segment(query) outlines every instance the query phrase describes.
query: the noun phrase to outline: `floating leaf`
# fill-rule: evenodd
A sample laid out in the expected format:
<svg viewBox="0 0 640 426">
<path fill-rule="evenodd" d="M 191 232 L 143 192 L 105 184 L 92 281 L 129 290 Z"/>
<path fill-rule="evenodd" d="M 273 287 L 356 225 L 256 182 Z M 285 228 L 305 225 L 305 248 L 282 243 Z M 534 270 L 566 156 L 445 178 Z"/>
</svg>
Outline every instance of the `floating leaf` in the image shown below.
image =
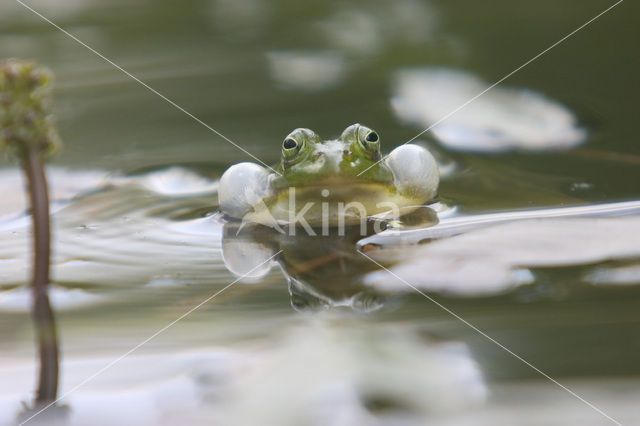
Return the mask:
<svg viewBox="0 0 640 426">
<path fill-rule="evenodd" d="M 383 270 L 371 273 L 364 277 L 364 282 L 384 291 L 414 291 L 413 287 L 423 290 L 464 296 L 489 295 L 504 292 L 522 284 L 532 282 L 534 278 L 527 268 L 536 267 L 551 267 L 594 264 L 613 259 L 640 258 L 640 248 L 637 237 L 640 233 L 640 216 L 604 218 L 577 218 L 525 220 L 478 229 L 423 245 L 370 251 L 366 253 L 378 261 L 400 260 L 398 264 L 390 268 L 392 273 Z"/>
<path fill-rule="evenodd" d="M 486 152 L 495 152 L 515 149 L 530 150 L 567 149 L 581 144 L 587 136 L 586 131 L 576 126 L 576 118 L 570 110 L 554 101 L 530 90 L 495 87 L 478 97 L 490 84 L 467 72 L 444 68 L 425 68 L 398 71 L 394 78 L 392 105 L 394 111 L 401 120 L 426 128 L 433 126 L 431 130 L 438 141 L 449 149 Z"/>
</svg>

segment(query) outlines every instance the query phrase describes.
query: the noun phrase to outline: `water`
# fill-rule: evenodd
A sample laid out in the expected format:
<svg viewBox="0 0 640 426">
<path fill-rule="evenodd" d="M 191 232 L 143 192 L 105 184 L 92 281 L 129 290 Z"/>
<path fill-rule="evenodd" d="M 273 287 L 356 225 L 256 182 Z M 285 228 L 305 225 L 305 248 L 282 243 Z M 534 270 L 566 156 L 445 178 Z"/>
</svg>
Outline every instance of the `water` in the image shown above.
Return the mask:
<svg viewBox="0 0 640 426">
<path fill-rule="evenodd" d="M 236 283 L 66 397 L 71 424 L 245 424 L 496 424 L 607 424 L 608 419 L 445 311 L 390 276 L 355 251 L 356 238 L 284 238 L 269 232 L 236 234 L 216 216 L 216 179 L 229 164 L 253 159 L 19 5 L 8 1 L 0 6 L 0 55 L 35 58 L 57 74 L 56 110 L 65 148 L 49 172 L 54 194 L 54 305 L 57 309 L 63 352 L 62 389 L 63 394 L 256 266 L 251 278 Z M 311 127 L 326 138 L 337 136 L 347 125 L 358 121 L 377 129 L 387 150 L 413 137 L 425 127 L 402 118 L 392 106 L 395 78 L 406 68 L 459 70 L 491 84 L 609 6 L 597 1 L 558 3 L 493 2 L 491 6 L 445 2 L 316 2 L 211 1 L 138 3 L 77 1 L 60 4 L 43 0 L 28 4 L 268 164 L 278 161 L 281 140 L 295 127 Z M 635 216 L 612 216 L 609 222 L 544 222 L 542 226 L 559 240 L 548 257 L 528 251 L 493 227 L 425 244 L 433 270 L 425 271 L 418 250 L 366 252 L 378 260 L 405 261 L 406 271 L 392 269 L 443 305 L 623 424 L 637 424 L 638 373 L 638 261 Z M 441 200 L 460 216 L 638 200 L 640 149 L 635 142 L 638 59 L 633 54 L 638 34 L 635 5 L 626 1 L 504 82 L 512 93 L 527 89 L 568 110 L 587 139 L 574 149 L 510 151 L 487 153 L 456 150 L 428 135 L 420 139 L 432 149 L 443 166 Z M 34 387 L 34 344 L 24 283 L 29 265 L 28 236 L 18 171 L 3 159 L 0 216 L 0 424 L 12 424 Z M 618 234 L 592 236 L 593 226 Z"/>
</svg>

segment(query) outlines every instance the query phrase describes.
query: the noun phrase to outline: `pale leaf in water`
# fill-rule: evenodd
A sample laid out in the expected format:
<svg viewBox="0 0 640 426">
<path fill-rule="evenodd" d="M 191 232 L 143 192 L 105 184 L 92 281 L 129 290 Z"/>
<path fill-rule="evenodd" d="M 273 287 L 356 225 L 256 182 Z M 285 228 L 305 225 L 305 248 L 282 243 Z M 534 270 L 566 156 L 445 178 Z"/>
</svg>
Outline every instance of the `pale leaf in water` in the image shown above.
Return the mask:
<svg viewBox="0 0 640 426">
<path fill-rule="evenodd" d="M 438 10 L 428 2 L 417 0 L 406 0 L 384 1 L 368 0 L 368 7 L 356 6 L 349 6 L 347 2 L 342 2 L 332 14 L 316 23 L 320 34 L 329 44 L 352 58 L 375 58 L 385 50 L 398 45 L 418 45 L 430 42 L 434 42 L 438 33 Z"/>
<path fill-rule="evenodd" d="M 483 228 L 429 243 L 425 245 L 367 252 L 372 257 L 378 261 L 401 260 L 389 269 L 393 274 L 383 270 L 371 273 L 364 277 L 364 282 L 384 291 L 414 291 L 411 286 L 422 290 L 462 296 L 490 295 L 505 292 L 521 284 L 532 282 L 535 277 L 525 268 L 540 267 L 551 267 L 594 264 L 613 259 L 640 258 L 640 248 L 637 237 L 640 233 L 640 216 L 609 218 L 586 218 L 526 220 Z"/>
<path fill-rule="evenodd" d="M 569 109 L 542 95 L 529 90 L 497 86 L 471 101 L 475 97 L 487 89 L 491 84 L 468 72 L 444 68 L 423 68 L 399 70 L 394 77 L 392 105 L 394 112 L 402 121 L 420 126 L 424 129 L 434 125 L 431 131 L 438 141 L 449 149 L 485 152 L 496 152 L 515 149 L 528 150 L 566 149 L 581 144 L 587 137 L 586 131 L 577 126 L 575 116 Z"/>
<path fill-rule="evenodd" d="M 328 51 L 271 51 L 266 54 L 271 77 L 279 88 L 286 90 L 294 90 L 306 92 L 316 92 L 334 87 L 341 83 L 346 75 L 347 68 L 344 57 L 336 52 Z"/>
<path fill-rule="evenodd" d="M 121 359 L 115 366 L 92 378 L 68 402 L 72 409 L 66 426 L 99 425 L 265 425 L 293 426 L 302 425 L 376 425 L 389 424 L 422 425 L 435 417 L 481 407 L 488 399 L 488 388 L 478 366 L 465 343 L 429 339 L 415 332 L 386 326 L 360 324 L 354 327 L 341 321 L 316 321 L 282 329 L 282 322 L 276 334 L 269 334 L 260 340 L 229 345 L 224 349 L 213 346 L 172 350 L 164 347 L 158 352 L 148 348 Z M 33 366 L 30 359 L 13 359 L 5 363 L 3 358 L 0 370 L 0 424 L 14 424 L 16 410 L 32 391 Z M 88 348 L 65 358 L 64 390 L 82 381 L 109 363 L 122 352 L 112 351 L 102 354 Z M 46 414 L 42 414 L 40 425 L 54 424 Z"/>
<path fill-rule="evenodd" d="M 488 390 L 481 373 L 465 344 L 457 342 L 438 342 L 425 339 L 415 333 L 382 325 L 353 327 L 340 321 L 328 326 L 331 322 L 318 321 L 299 328 L 286 330 L 285 334 L 270 339 L 271 347 L 253 351 L 257 356 L 254 365 L 237 385 L 224 394 L 221 424 L 255 425 L 255 419 L 260 419 L 260 424 L 286 425 L 319 424 L 341 425 L 398 424 L 398 419 L 403 419 L 406 425 L 423 424 L 433 416 L 481 406 L 488 398 Z M 384 405 L 385 409 L 375 410 L 378 404 Z"/>
<path fill-rule="evenodd" d="M 627 285 L 640 284 L 640 264 L 632 264 L 634 265 L 606 268 L 608 267 L 601 267 L 597 268 L 585 275 L 584 279 L 589 282 L 596 285 Z"/>
<path fill-rule="evenodd" d="M 217 191 L 217 182 L 210 180 L 203 176 L 190 171 L 181 167 L 175 166 L 157 170 L 138 176 L 125 176 L 113 178 L 110 183 L 125 185 L 136 185 L 159 194 L 167 196 L 190 196 L 202 194 L 213 193 Z"/>
</svg>

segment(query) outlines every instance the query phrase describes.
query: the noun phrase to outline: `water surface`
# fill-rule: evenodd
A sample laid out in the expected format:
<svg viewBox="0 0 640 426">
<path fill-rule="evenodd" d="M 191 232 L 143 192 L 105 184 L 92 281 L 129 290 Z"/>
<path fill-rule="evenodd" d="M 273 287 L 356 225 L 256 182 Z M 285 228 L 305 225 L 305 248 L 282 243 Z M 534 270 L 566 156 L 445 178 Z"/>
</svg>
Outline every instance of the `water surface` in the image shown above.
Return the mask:
<svg viewBox="0 0 640 426">
<path fill-rule="evenodd" d="M 355 239 L 289 239 L 264 232 L 235 239 L 216 214 L 216 180 L 228 165 L 251 158 L 16 3 L 0 5 L 0 55 L 33 58 L 51 67 L 57 75 L 56 110 L 65 148 L 49 172 L 54 195 L 54 285 L 51 296 L 57 310 L 63 357 L 63 394 L 238 278 L 229 264 L 229 245 L 246 250 L 244 257 L 277 260 L 226 290 L 67 397 L 71 424 L 180 424 L 184 423 L 255 424 L 257 418 L 273 424 L 496 424 L 605 424 L 609 420 L 428 300 L 387 275 L 385 291 L 366 285 L 378 268 L 355 251 Z M 328 139 L 356 121 L 378 130 L 384 148 L 391 149 L 425 129 L 398 116 L 392 105 L 395 78 L 405 69 L 448 69 L 468 73 L 490 85 L 607 7 L 602 1 L 493 2 L 491 6 L 461 2 L 313 2 L 267 1 L 114 2 L 74 1 L 63 4 L 42 0 L 28 3 L 64 28 L 268 164 L 278 161 L 281 139 L 296 127 L 310 127 Z M 637 143 L 638 74 L 636 4 L 625 2 L 508 79 L 502 86 L 536 93 L 570 112 L 586 138 L 571 149 L 511 150 L 490 153 L 453 149 L 428 133 L 418 140 L 433 149 L 445 171 L 440 190 L 442 201 L 464 215 L 637 200 L 640 195 L 640 149 Z M 556 265 L 529 263 L 515 266 L 528 274 L 517 284 L 496 292 L 451 294 L 436 288 L 430 296 L 623 424 L 637 423 L 640 273 L 632 239 L 638 226 L 613 226 L 621 235 L 601 236 L 615 254 L 591 259 L 580 258 L 583 232 L 577 222 L 567 219 L 575 233 L 564 249 L 579 258 Z M 28 227 L 21 198 L 19 172 L 3 159 L 0 235 L 0 424 L 11 423 L 34 392 L 34 349 L 25 282 L 29 266 Z M 472 290 L 477 282 L 470 273 L 459 285 Z"/>
</svg>

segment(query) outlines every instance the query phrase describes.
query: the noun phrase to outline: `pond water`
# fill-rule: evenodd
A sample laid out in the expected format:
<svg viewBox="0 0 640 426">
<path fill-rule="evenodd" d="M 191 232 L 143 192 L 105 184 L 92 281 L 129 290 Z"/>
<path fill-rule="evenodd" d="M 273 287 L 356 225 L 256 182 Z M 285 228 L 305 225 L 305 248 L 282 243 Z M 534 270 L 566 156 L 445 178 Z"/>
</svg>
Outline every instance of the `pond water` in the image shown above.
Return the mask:
<svg viewBox="0 0 640 426">
<path fill-rule="evenodd" d="M 413 0 L 318 2 L 227 0 L 114 2 L 33 0 L 29 5 L 193 115 L 184 113 L 16 2 L 0 4 L 0 56 L 34 58 L 57 73 L 56 113 L 65 148 L 48 169 L 52 195 L 54 244 L 52 300 L 57 316 L 62 351 L 61 424 L 333 424 L 589 424 L 638 424 L 637 401 L 640 396 L 640 242 L 640 146 L 636 142 L 638 74 L 636 5 L 625 1 L 497 86 L 415 142 L 429 147 L 441 164 L 440 223 L 430 230 L 410 230 L 402 237 L 382 233 L 359 243 L 357 236 L 283 236 L 266 228 L 239 228 L 217 214 L 217 179 L 230 164 L 254 159 L 198 122 L 194 116 L 269 165 L 279 161 L 281 140 L 295 127 L 310 127 L 326 138 L 337 137 L 345 126 L 360 121 L 378 130 L 385 151 L 409 140 L 449 112 L 613 4 L 600 1 L 475 3 Z M 17 424 L 34 391 L 36 358 L 26 282 L 30 265 L 29 232 L 19 169 L 3 158 L 0 175 L 0 424 Z M 52 418 L 44 412 L 26 424 L 50 424 Z"/>
</svg>

